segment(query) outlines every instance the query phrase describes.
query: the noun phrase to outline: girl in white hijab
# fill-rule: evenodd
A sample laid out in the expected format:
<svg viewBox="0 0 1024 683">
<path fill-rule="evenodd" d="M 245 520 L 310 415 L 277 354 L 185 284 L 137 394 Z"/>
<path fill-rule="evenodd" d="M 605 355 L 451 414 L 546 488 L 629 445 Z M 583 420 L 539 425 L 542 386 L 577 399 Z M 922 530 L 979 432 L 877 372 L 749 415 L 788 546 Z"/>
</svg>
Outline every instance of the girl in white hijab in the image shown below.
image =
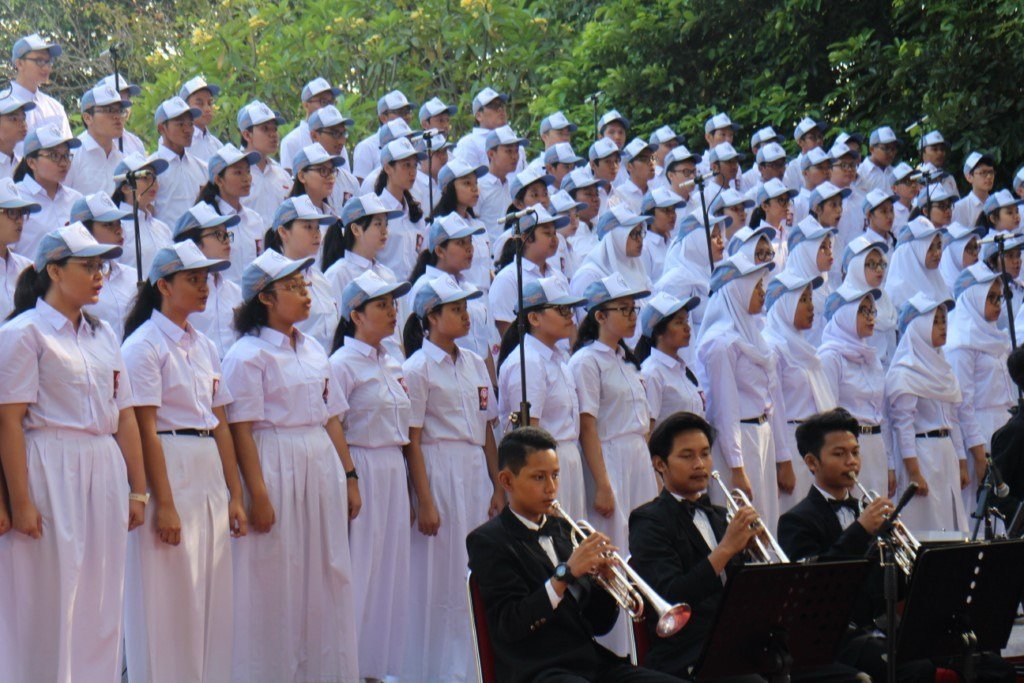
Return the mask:
<svg viewBox="0 0 1024 683">
<path fill-rule="evenodd" d="M 978 262 L 980 249 L 979 239 L 983 236 L 983 230 L 976 228 L 970 228 L 955 222 L 946 227 L 951 240 L 944 249 L 940 260 L 939 271 L 942 278 L 947 287 L 952 291 L 954 284 L 962 271 L 972 265 Z"/>
<path fill-rule="evenodd" d="M 769 283 L 766 297 L 767 319 L 763 333 L 764 338 L 776 356 L 779 382 L 785 398 L 787 428 L 785 434 L 791 452 L 796 453 L 795 428 L 812 415 L 836 408 L 835 394 L 824 373 L 815 347 L 807 341 L 806 335 L 816 317 L 813 302 L 813 291 L 823 285 L 822 276 L 800 277 L 784 270 Z M 806 465 L 798 461 L 794 465 L 779 466 L 780 513 L 784 513 L 803 498 L 813 483 L 813 476 Z M 786 481 L 790 472 L 794 478 Z"/>
<path fill-rule="evenodd" d="M 741 253 L 724 260 L 715 271 L 710 284 L 712 294 L 696 344 L 700 378 L 708 397 L 707 417 L 720 433 L 713 450 L 714 466 L 722 472 L 729 488 L 739 488 L 748 494 L 766 526 L 774 531 L 779 517 L 777 463 L 787 463 L 783 466 L 791 469 L 792 454 L 786 439 L 785 408 L 778 379 L 776 357 L 761 335 L 761 323 L 758 318 L 764 306 L 765 294 L 763 281 L 775 263 L 756 264 Z M 720 491 L 712 487 L 711 496 L 716 503 L 725 504 Z"/>
<path fill-rule="evenodd" d="M 822 277 L 824 285 L 813 292 L 813 303 L 817 310 L 823 310 L 825 300 L 830 290 L 828 283 L 828 274 L 833 264 L 833 247 L 836 228 L 825 227 L 818 223 L 814 215 L 810 214 L 806 217 L 791 230 L 788 242 L 788 253 L 785 270 L 797 278 L 809 278 Z M 825 321 L 819 318 L 814 323 L 807 335 L 808 341 L 815 346 L 819 345 Z"/>
<path fill-rule="evenodd" d="M 901 514 L 902 519 L 912 532 L 933 531 L 955 531 L 967 533 L 969 529 L 961 492 L 968 482 L 967 464 L 959 447 L 963 442 L 957 412 L 962 401 L 962 394 L 951 367 L 941 351 L 947 335 L 947 311 L 953 307 L 953 301 L 939 302 L 918 292 L 900 309 L 901 338 L 886 377 L 886 405 L 891 428 L 891 440 L 899 488 L 903 488 L 913 481 L 919 486 L 917 493 Z"/>
<path fill-rule="evenodd" d="M 894 252 L 884 288 L 898 310 L 916 293 L 922 293 L 934 300 L 944 300 L 949 298 L 949 288 L 944 281 L 938 269 L 942 254 L 942 231 L 924 217 L 920 216 L 908 222 L 900 232 L 898 244 Z"/>
<path fill-rule="evenodd" d="M 885 417 L 885 373 L 876 348 L 870 343 L 876 328 L 877 308 L 881 294 L 880 289 L 864 288 L 859 289 L 845 282 L 826 302 L 825 316 L 828 320 L 818 352 L 823 372 L 837 398 L 837 405 L 847 410 L 860 423 L 859 442 L 861 454 L 860 480 L 868 490 L 891 496 L 896 492 L 896 479 L 883 431 L 888 429 Z"/>
<path fill-rule="evenodd" d="M 1006 372 L 1006 361 L 1010 351 L 1008 337 L 997 325 L 1002 306 L 1003 284 L 996 274 L 982 264 L 976 264 L 963 271 L 955 283 L 956 307 L 950 318 L 946 355 L 956 374 L 963 397 L 960 413 L 960 424 L 965 446 L 972 455 L 967 460 L 970 483 L 963 493 L 965 506 L 974 509 L 977 488 L 985 472 L 987 447 L 995 431 L 1009 420 L 1009 410 L 1015 403 L 1016 394 Z"/>
<path fill-rule="evenodd" d="M 897 341 L 897 310 L 891 299 L 883 288 L 888 266 L 887 256 L 889 249 L 888 245 L 882 242 L 873 241 L 866 236 L 861 236 L 850 242 L 844 254 L 844 283 L 856 291 L 869 290 L 879 290 L 880 294 L 876 300 L 873 333 L 867 340 L 875 349 L 882 367 L 887 367 L 896 347 Z"/>
<path fill-rule="evenodd" d="M 600 215 L 595 228 L 600 240 L 587 256 L 573 277 L 570 286 L 570 292 L 575 296 L 581 296 L 591 283 L 617 273 L 630 285 L 636 289 L 650 291 L 651 283 L 641 258 L 646 228 L 652 217 L 635 214 L 627 207 L 621 204 L 610 208 Z"/>
<path fill-rule="evenodd" d="M 757 264 L 775 260 L 776 253 L 773 245 L 777 232 L 772 226 L 763 222 L 759 227 L 743 227 L 736 232 L 729 241 L 726 252 L 730 256 L 736 253 L 742 253 Z"/>
</svg>

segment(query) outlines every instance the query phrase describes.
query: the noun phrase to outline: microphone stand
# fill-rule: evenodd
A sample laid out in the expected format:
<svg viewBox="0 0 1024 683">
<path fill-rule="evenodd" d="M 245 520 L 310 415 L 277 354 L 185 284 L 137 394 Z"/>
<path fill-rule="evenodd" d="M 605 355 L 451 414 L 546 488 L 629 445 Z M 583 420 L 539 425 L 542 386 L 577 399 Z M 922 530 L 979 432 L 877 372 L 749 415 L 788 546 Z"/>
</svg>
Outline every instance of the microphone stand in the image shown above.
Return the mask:
<svg viewBox="0 0 1024 683">
<path fill-rule="evenodd" d="M 713 274 L 714 268 L 714 263 L 712 241 L 708 210 L 705 193 L 705 187 L 706 179 L 704 174 L 698 172 L 694 178 L 701 200 L 701 207 L 706 239 L 707 249 L 710 268 Z"/>
<path fill-rule="evenodd" d="M 598 101 L 603 92 L 601 91 L 596 91 L 585 98 L 584 102 L 589 102 L 593 104 L 594 137 L 595 141 L 599 139 L 599 131 L 598 124 L 599 120 L 598 111 Z"/>
<path fill-rule="evenodd" d="M 109 49 L 110 56 L 113 64 L 115 89 L 120 97 L 121 91 L 119 61 L 119 49 L 116 44 L 112 44 Z M 123 157 L 124 149 L 124 144 L 125 130 L 122 130 L 122 134 L 118 139 L 118 148 Z M 141 276 L 141 266 L 140 268 L 140 278 Z"/>
<path fill-rule="evenodd" d="M 1012 350 L 1016 350 L 1018 346 L 1012 300 L 1013 294 L 1010 283 L 1011 278 L 1006 270 L 1005 259 L 1005 244 L 1006 236 L 997 234 L 994 239 L 998 247 L 998 258 L 1000 269 L 1000 277 L 1003 283 L 1003 291 L 1006 307 L 1008 328 Z M 1018 399 L 1018 411 L 1024 410 L 1024 391 L 1019 385 L 1017 389 Z"/>
<path fill-rule="evenodd" d="M 427 152 L 428 172 L 428 196 L 429 205 L 428 222 L 433 223 L 434 217 L 433 188 L 434 181 L 432 173 L 432 144 L 433 132 L 425 131 L 423 135 Z"/>
<path fill-rule="evenodd" d="M 527 389 L 525 349 L 526 321 L 526 314 L 524 310 L 524 288 L 522 270 L 523 249 L 525 245 L 521 229 L 521 216 L 517 215 L 513 223 L 513 237 L 516 241 L 516 261 L 518 313 L 516 323 L 519 336 L 519 351 L 521 394 L 520 408 L 515 423 L 517 428 L 530 427 L 530 404 L 528 400 Z"/>
<path fill-rule="evenodd" d="M 979 490 L 977 507 L 971 517 L 975 519 L 975 523 L 971 538 L 972 542 L 977 540 L 983 522 L 984 523 L 985 533 L 985 539 L 991 539 L 994 535 L 994 530 L 992 516 L 992 510 L 989 506 L 989 499 L 993 492 L 995 484 L 992 475 L 992 463 L 990 458 L 985 477 Z"/>
<path fill-rule="evenodd" d="M 126 181 L 132 192 L 132 212 L 134 224 L 134 240 L 136 251 L 137 284 L 141 287 L 145 277 L 142 271 L 142 260 L 141 229 L 139 221 L 138 186 L 138 178 L 135 171 L 129 170 L 126 175 Z"/>
</svg>

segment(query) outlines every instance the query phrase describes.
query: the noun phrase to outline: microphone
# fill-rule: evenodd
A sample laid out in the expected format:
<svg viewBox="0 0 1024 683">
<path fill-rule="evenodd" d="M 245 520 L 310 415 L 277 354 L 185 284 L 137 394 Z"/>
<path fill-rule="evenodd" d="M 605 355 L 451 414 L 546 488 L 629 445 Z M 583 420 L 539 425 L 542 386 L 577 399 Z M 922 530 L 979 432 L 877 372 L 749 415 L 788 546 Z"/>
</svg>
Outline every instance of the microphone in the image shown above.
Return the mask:
<svg viewBox="0 0 1024 683">
<path fill-rule="evenodd" d="M 584 103 L 590 103 L 595 102 L 604 95 L 604 91 L 599 90 L 587 95 L 584 99 Z"/>
<path fill-rule="evenodd" d="M 442 133 L 438 128 L 431 128 L 426 130 L 421 133 L 421 137 L 425 139 L 430 139 Z"/>
<path fill-rule="evenodd" d="M 683 189 L 698 184 L 702 185 L 706 182 L 713 179 L 716 175 L 712 172 L 701 174 L 697 174 L 694 178 L 686 180 L 678 184 L 679 189 Z"/>
<path fill-rule="evenodd" d="M 993 493 L 998 499 L 1006 498 L 1010 492 L 1009 486 L 1005 482 L 1000 471 L 990 456 L 986 458 L 989 470 L 993 488 Z"/>
<path fill-rule="evenodd" d="M 121 47 L 120 43 L 115 42 L 110 45 L 107 49 L 100 53 L 99 58 L 108 58 L 112 56 L 112 55 L 116 56 L 121 51 Z"/>
<path fill-rule="evenodd" d="M 909 134 L 911 132 L 915 129 L 919 127 L 923 124 L 928 121 L 929 117 L 928 115 L 925 115 L 920 118 L 912 123 L 904 129 L 904 132 Z"/>
<path fill-rule="evenodd" d="M 915 170 L 925 182 L 931 183 L 940 180 L 948 175 L 946 172 L 933 166 L 929 169 L 923 164 L 916 167 Z"/>
<path fill-rule="evenodd" d="M 504 225 L 518 221 L 531 214 L 536 214 L 536 211 L 532 208 L 527 208 L 517 212 L 508 214 L 503 217 L 499 218 L 498 223 Z"/>
<path fill-rule="evenodd" d="M 156 176 L 156 174 L 153 170 L 149 169 L 142 169 L 138 171 L 128 171 L 126 174 L 126 179 L 137 180 L 135 179 L 151 178 Z"/>
</svg>

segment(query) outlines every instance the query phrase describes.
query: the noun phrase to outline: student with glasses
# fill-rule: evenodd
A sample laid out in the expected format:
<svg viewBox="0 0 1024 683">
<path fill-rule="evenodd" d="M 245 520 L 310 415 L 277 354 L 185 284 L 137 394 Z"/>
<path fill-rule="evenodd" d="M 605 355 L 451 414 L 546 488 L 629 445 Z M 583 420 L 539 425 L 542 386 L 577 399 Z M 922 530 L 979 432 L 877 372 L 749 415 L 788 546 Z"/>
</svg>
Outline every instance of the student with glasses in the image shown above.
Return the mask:
<svg viewBox="0 0 1024 683">
<path fill-rule="evenodd" d="M 979 240 L 985 235 L 981 228 L 970 228 L 957 223 L 953 223 L 946 227 L 949 241 L 944 248 L 940 262 L 939 269 L 941 275 L 948 288 L 952 291 L 956 281 L 962 271 L 979 261 L 981 246 Z"/>
<path fill-rule="evenodd" d="M 265 248 L 264 242 L 265 230 L 262 219 L 256 212 L 242 204 L 242 199 L 250 195 L 253 181 L 251 169 L 263 156 L 255 151 L 246 153 L 229 143 L 211 155 L 208 165 L 208 181 L 200 190 L 196 203 L 207 203 L 216 213 L 227 216 L 236 216 L 240 219 L 234 232 L 234 243 L 231 255 L 231 266 L 224 275 L 238 284 L 241 280 L 241 273 Z"/>
<path fill-rule="evenodd" d="M 56 123 L 36 128 L 26 136 L 23 147 L 24 155 L 14 172 L 13 177 L 22 196 L 40 205 L 42 210 L 30 215 L 25 222 L 16 250 L 24 254 L 34 254 L 43 236 L 56 227 L 69 224 L 71 206 L 83 195 L 64 184 L 72 161 L 70 151 L 82 145 L 78 139 L 62 133 Z"/>
<path fill-rule="evenodd" d="M 893 168 L 902 145 L 902 141 L 895 134 L 890 126 L 882 126 L 871 132 L 869 139 L 869 153 L 859 165 L 857 171 L 857 188 L 865 194 L 876 188 L 888 192 L 892 191 L 893 180 Z"/>
<path fill-rule="evenodd" d="M 131 104 L 122 100 L 120 93 L 108 86 L 97 86 L 84 93 L 80 102 L 82 117 L 86 130 L 77 137 L 83 143 L 75 152 L 66 181 L 67 185 L 86 195 L 101 192 L 112 192 L 115 171 L 123 156 L 115 142 L 123 135 L 127 111 Z"/>
<path fill-rule="evenodd" d="M 65 109 L 57 100 L 40 90 L 41 86 L 50 84 L 55 62 L 64 52 L 58 44 L 46 41 L 37 33 L 22 37 L 16 41 L 12 50 L 12 59 L 15 70 L 15 78 L 10 82 L 11 95 L 24 102 L 32 102 L 36 107 L 27 113 L 28 133 L 41 126 L 55 124 L 63 137 L 72 138 L 72 133 Z"/>
<path fill-rule="evenodd" d="M 794 130 L 794 138 L 800 151 L 795 157 L 786 164 L 784 174 L 780 178 L 787 187 L 794 190 L 799 190 L 803 185 L 802 162 L 805 154 L 816 147 L 824 148 L 824 137 L 825 125 L 809 117 L 804 117 L 797 125 Z"/>
<path fill-rule="evenodd" d="M 22 272 L 32 263 L 30 259 L 11 250 L 18 243 L 25 221 L 31 213 L 38 212 L 41 208 L 38 204 L 24 199 L 18 191 L 12 179 L 8 178 L 0 180 L 0 269 L 0 321 L 6 320 L 14 305 L 14 295 L 18 278 Z"/>
<path fill-rule="evenodd" d="M 191 108 L 181 97 L 175 97 L 161 103 L 153 116 L 160 137 L 156 155 L 168 164 L 168 168 L 162 175 L 155 203 L 157 218 L 167 225 L 174 226 L 182 214 L 195 203 L 199 190 L 208 181 L 207 164 L 191 153 L 190 147 L 192 143 L 195 120 L 203 113 L 197 108 Z"/>
<path fill-rule="evenodd" d="M 249 195 L 241 199 L 241 203 L 258 214 L 265 228 L 272 224 L 275 212 L 290 192 L 293 182 L 291 176 L 274 157 L 278 155 L 280 136 L 277 128 L 286 122 L 282 117 L 259 100 L 253 100 L 240 109 L 237 115 L 237 123 L 240 133 L 240 144 L 246 154 L 256 152 L 261 155 L 259 161 L 251 167 L 252 183 Z"/>
<path fill-rule="evenodd" d="M 119 339 L 123 338 L 124 322 L 137 291 L 138 275 L 135 267 L 122 264 L 116 258 L 104 263 L 103 275 L 104 283 L 97 304 L 86 307 L 90 312 L 109 324 Z M 81 222 L 99 243 L 112 245 L 122 248 L 125 241 L 125 232 L 121 222 L 131 214 L 116 206 L 106 193 L 98 192 L 81 198 L 72 206 L 71 221 Z"/>
<path fill-rule="evenodd" d="M 190 107 L 199 111 L 199 115 L 195 117 L 191 143 L 189 147 L 191 154 L 201 161 L 206 162 L 225 144 L 215 136 L 210 129 L 210 125 L 213 119 L 215 103 L 220 94 L 220 87 L 209 83 L 201 76 L 196 76 L 183 84 L 178 93 L 178 97 L 185 101 Z"/>
<path fill-rule="evenodd" d="M 995 158 L 988 154 L 976 151 L 972 151 L 966 158 L 962 170 L 971 190 L 958 200 L 954 207 L 952 220 L 968 226 L 975 226 L 989 196 L 993 190 L 995 179 Z"/>
<path fill-rule="evenodd" d="M 137 154 L 129 154 L 116 166 L 114 178 L 114 189 L 110 199 L 121 209 L 128 213 L 128 218 L 121 222 L 125 227 L 126 239 L 119 262 L 136 268 L 138 262 L 136 251 L 136 231 L 139 232 L 142 272 L 146 273 L 157 251 L 173 243 L 173 233 L 171 227 L 155 217 L 155 203 L 159 188 L 158 176 L 168 169 L 168 163 L 156 155 L 145 156 Z M 138 226 L 134 223 L 133 202 L 138 205 Z M 134 183 L 128 180 L 128 173 L 136 174 Z"/>
<path fill-rule="evenodd" d="M 873 332 L 867 342 L 874 348 L 883 367 L 888 367 L 889 361 L 896 347 L 897 339 L 897 309 L 883 286 L 889 264 L 887 258 L 889 247 L 886 242 L 872 241 L 867 232 L 848 245 L 843 257 L 844 285 L 850 285 L 855 291 L 880 290 L 880 295 L 876 297 Z"/>
<path fill-rule="evenodd" d="M 292 162 L 299 151 L 313 142 L 310 136 L 308 124 L 308 117 L 322 107 L 335 104 L 336 99 L 341 93 L 340 89 L 332 86 L 325 78 L 317 77 L 306 83 L 301 92 L 301 102 L 304 115 L 298 125 L 281 140 L 280 149 L 281 166 L 290 173 L 293 169 Z M 351 168 L 348 153 L 345 149 L 343 153 L 345 167 Z"/>
<path fill-rule="evenodd" d="M 0 179 L 12 177 L 19 160 L 19 156 L 15 151 L 20 147 L 28 132 L 27 113 L 36 107 L 35 103 L 22 101 L 12 94 L 0 98 Z"/>
<path fill-rule="evenodd" d="M 120 149 L 121 143 L 120 139 L 114 143 L 124 155 L 137 154 L 146 157 L 146 147 L 140 137 L 126 128 L 127 124 L 130 119 L 132 103 L 131 98 L 140 95 L 142 91 L 141 87 L 132 83 L 123 75 L 116 75 L 111 73 L 98 81 L 95 85 L 109 87 L 118 92 L 125 106 L 124 117 L 125 129 L 122 134 L 123 144 L 123 150 Z"/>
<path fill-rule="evenodd" d="M 331 104 L 322 107 L 309 117 L 307 124 L 312 141 L 321 145 L 329 155 L 345 159 L 345 145 L 348 139 L 348 129 L 354 123 L 352 119 L 342 114 Z M 346 163 L 336 167 L 335 181 L 330 200 L 332 206 L 341 207 L 351 198 L 365 193 L 359 190 L 360 186 L 358 180 L 349 170 Z"/>
</svg>

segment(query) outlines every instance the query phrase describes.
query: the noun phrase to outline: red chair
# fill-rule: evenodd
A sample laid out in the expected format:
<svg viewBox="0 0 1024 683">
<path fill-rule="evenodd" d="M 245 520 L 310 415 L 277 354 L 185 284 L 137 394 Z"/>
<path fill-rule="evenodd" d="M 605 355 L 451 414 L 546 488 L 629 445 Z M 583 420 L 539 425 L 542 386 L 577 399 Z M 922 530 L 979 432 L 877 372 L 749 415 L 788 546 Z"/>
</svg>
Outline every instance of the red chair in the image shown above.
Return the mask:
<svg viewBox="0 0 1024 683">
<path fill-rule="evenodd" d="M 641 666 L 650 648 L 650 636 L 645 626 L 647 615 L 643 614 L 639 620 L 635 621 L 630 620 L 629 639 L 630 654 L 629 654 L 631 662 L 636 666 Z M 628 615 L 623 610 L 621 614 L 623 618 L 629 619 Z M 626 561 L 632 567 L 631 556 Z"/>
<path fill-rule="evenodd" d="M 478 683 L 493 683 L 497 682 L 495 659 L 488 628 L 485 606 L 477 585 L 472 575 L 472 571 L 467 573 L 467 598 L 469 603 L 471 615 L 471 628 L 477 667 L 477 677 Z"/>
</svg>

